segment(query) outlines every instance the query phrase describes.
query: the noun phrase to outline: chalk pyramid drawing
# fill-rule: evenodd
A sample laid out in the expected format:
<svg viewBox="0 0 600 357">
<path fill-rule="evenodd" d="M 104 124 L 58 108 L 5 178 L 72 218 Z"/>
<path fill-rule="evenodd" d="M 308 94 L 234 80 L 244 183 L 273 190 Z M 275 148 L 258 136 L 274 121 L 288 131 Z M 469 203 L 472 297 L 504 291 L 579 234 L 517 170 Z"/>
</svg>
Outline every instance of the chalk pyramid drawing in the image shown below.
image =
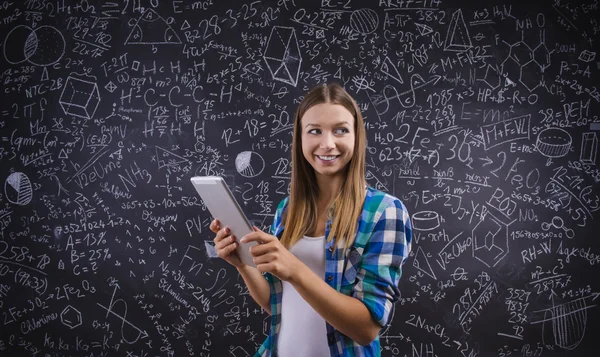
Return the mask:
<svg viewBox="0 0 600 357">
<path fill-rule="evenodd" d="M 171 26 L 157 13 L 151 9 L 147 9 L 140 17 L 135 24 L 132 30 L 126 40 L 124 44 L 181 44 L 180 38 Z"/>
<path fill-rule="evenodd" d="M 274 80 L 277 80 L 295 86 L 297 85 L 302 61 L 302 57 L 300 47 L 293 27 L 274 26 L 269 37 L 263 58 Z"/>
<path fill-rule="evenodd" d="M 156 149 L 156 156 L 159 169 L 165 167 L 173 167 L 180 164 L 186 164 L 190 162 L 189 160 L 167 150 L 157 146 Z"/>
<path fill-rule="evenodd" d="M 465 51 L 472 47 L 472 44 L 468 30 L 462 14 L 462 10 L 460 9 L 453 13 L 446 37 L 445 42 L 444 50 L 451 51 L 455 51 L 460 52 Z"/>
<path fill-rule="evenodd" d="M 437 280 L 437 279 L 429 262 L 426 255 L 423 251 L 420 245 L 417 249 L 417 251 L 413 260 L 413 266 L 425 274 Z"/>
<path fill-rule="evenodd" d="M 433 29 L 429 26 L 425 24 L 415 23 L 416 26 L 421 36 L 423 36 L 433 33 Z"/>
<path fill-rule="evenodd" d="M 398 81 L 403 84 L 404 82 L 397 68 L 389 58 L 390 57 L 385 57 L 385 59 L 382 64 L 381 69 L 382 72 Z"/>
</svg>

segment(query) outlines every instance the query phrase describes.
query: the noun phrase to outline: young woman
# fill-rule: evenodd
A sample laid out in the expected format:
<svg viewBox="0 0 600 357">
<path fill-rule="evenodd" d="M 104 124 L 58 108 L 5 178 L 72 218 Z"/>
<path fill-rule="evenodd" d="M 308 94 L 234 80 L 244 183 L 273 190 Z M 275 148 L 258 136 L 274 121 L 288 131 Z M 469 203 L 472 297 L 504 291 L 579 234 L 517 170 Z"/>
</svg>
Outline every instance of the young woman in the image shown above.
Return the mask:
<svg viewBox="0 0 600 357">
<path fill-rule="evenodd" d="M 367 186 L 365 178 L 366 135 L 362 116 L 356 103 L 338 83 L 316 87 L 307 94 L 297 109 L 293 130 L 291 194 L 277 206 L 271 235 L 259 230 L 240 238 L 242 242 L 257 241 L 263 243 L 250 248 L 256 268 L 242 264 L 234 251 L 238 240 L 214 219 L 209 228 L 216 233 L 214 241 L 219 256 L 237 268 L 255 301 L 272 316 L 270 334 L 255 356 L 307 357 L 334 356 L 380 356 L 378 332 L 387 324 L 393 305 L 401 295 L 398 289 L 402 266 L 410 251 L 412 235 L 408 212 L 399 199 Z"/>
</svg>

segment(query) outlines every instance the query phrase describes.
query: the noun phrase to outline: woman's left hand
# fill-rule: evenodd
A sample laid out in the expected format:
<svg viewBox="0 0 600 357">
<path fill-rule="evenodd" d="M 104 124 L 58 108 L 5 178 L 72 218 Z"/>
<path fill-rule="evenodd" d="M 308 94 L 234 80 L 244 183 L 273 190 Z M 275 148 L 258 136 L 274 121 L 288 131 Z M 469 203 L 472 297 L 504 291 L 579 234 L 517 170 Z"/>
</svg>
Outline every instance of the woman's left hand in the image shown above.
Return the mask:
<svg viewBox="0 0 600 357">
<path fill-rule="evenodd" d="M 246 235 L 240 240 L 241 243 L 256 242 L 263 243 L 251 247 L 250 252 L 253 257 L 253 261 L 260 272 L 267 272 L 272 274 L 284 281 L 288 281 L 293 280 L 302 263 L 299 259 L 281 244 L 278 238 L 262 231 L 258 227 L 253 227 L 254 232 Z"/>
</svg>

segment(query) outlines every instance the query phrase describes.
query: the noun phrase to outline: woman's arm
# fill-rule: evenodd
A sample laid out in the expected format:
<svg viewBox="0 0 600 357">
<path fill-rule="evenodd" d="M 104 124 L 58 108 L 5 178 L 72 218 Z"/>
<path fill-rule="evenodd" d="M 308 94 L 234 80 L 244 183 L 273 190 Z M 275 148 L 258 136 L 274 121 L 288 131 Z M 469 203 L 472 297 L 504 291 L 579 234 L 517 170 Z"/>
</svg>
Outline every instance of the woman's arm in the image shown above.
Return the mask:
<svg viewBox="0 0 600 357">
<path fill-rule="evenodd" d="M 370 344 L 377 336 L 381 327 L 371 315 L 368 309 L 360 300 L 343 294 L 337 291 L 330 286 L 305 265 L 301 264 L 298 268 L 299 270 L 293 279 L 288 280 L 307 303 L 331 325 L 336 329 L 362 346 Z"/>
<path fill-rule="evenodd" d="M 262 274 L 256 269 L 247 265 L 245 265 L 240 268 L 236 268 L 242 277 L 253 299 L 271 316 L 270 297 L 270 287 L 268 282 Z"/>
</svg>

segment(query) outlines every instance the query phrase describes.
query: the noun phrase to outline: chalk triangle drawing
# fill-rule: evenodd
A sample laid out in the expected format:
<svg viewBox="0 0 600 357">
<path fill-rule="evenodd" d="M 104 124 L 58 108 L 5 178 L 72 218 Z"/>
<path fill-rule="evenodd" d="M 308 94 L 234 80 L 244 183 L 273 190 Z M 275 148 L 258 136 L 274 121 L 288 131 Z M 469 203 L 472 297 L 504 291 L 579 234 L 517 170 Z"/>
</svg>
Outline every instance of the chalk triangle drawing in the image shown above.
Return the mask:
<svg viewBox="0 0 600 357">
<path fill-rule="evenodd" d="M 429 262 L 426 255 L 423 251 L 420 245 L 417 249 L 417 251 L 413 260 L 413 266 L 425 274 L 437 280 L 437 279 Z"/>
<path fill-rule="evenodd" d="M 49 78 L 47 67 L 43 67 L 42 75 L 41 77 L 41 81 L 47 81 Z"/>
<path fill-rule="evenodd" d="M 189 163 L 189 160 L 167 150 L 156 146 L 156 156 L 159 169 L 167 166 L 172 167 L 179 164 L 185 163 Z"/>
<path fill-rule="evenodd" d="M 453 13 L 446 37 L 445 42 L 444 50 L 461 52 L 466 50 L 472 47 L 472 43 L 470 37 L 467 26 L 464 20 L 461 8 Z"/>
<path fill-rule="evenodd" d="M 385 59 L 382 64 L 381 69 L 382 72 L 403 84 L 404 82 L 397 68 L 389 58 L 390 57 L 385 57 Z"/>
<path fill-rule="evenodd" d="M 421 36 L 423 36 L 433 33 L 433 29 L 429 26 L 425 24 L 415 23 L 416 26 Z"/>
<path fill-rule="evenodd" d="M 181 44 L 181 40 L 174 30 L 158 13 L 151 9 L 147 9 L 140 17 L 137 21 L 126 40 L 124 44 Z"/>
<path fill-rule="evenodd" d="M 185 30 L 190 28 L 191 27 L 187 20 L 184 20 L 184 22 L 181 27 L 181 30 Z"/>
</svg>

